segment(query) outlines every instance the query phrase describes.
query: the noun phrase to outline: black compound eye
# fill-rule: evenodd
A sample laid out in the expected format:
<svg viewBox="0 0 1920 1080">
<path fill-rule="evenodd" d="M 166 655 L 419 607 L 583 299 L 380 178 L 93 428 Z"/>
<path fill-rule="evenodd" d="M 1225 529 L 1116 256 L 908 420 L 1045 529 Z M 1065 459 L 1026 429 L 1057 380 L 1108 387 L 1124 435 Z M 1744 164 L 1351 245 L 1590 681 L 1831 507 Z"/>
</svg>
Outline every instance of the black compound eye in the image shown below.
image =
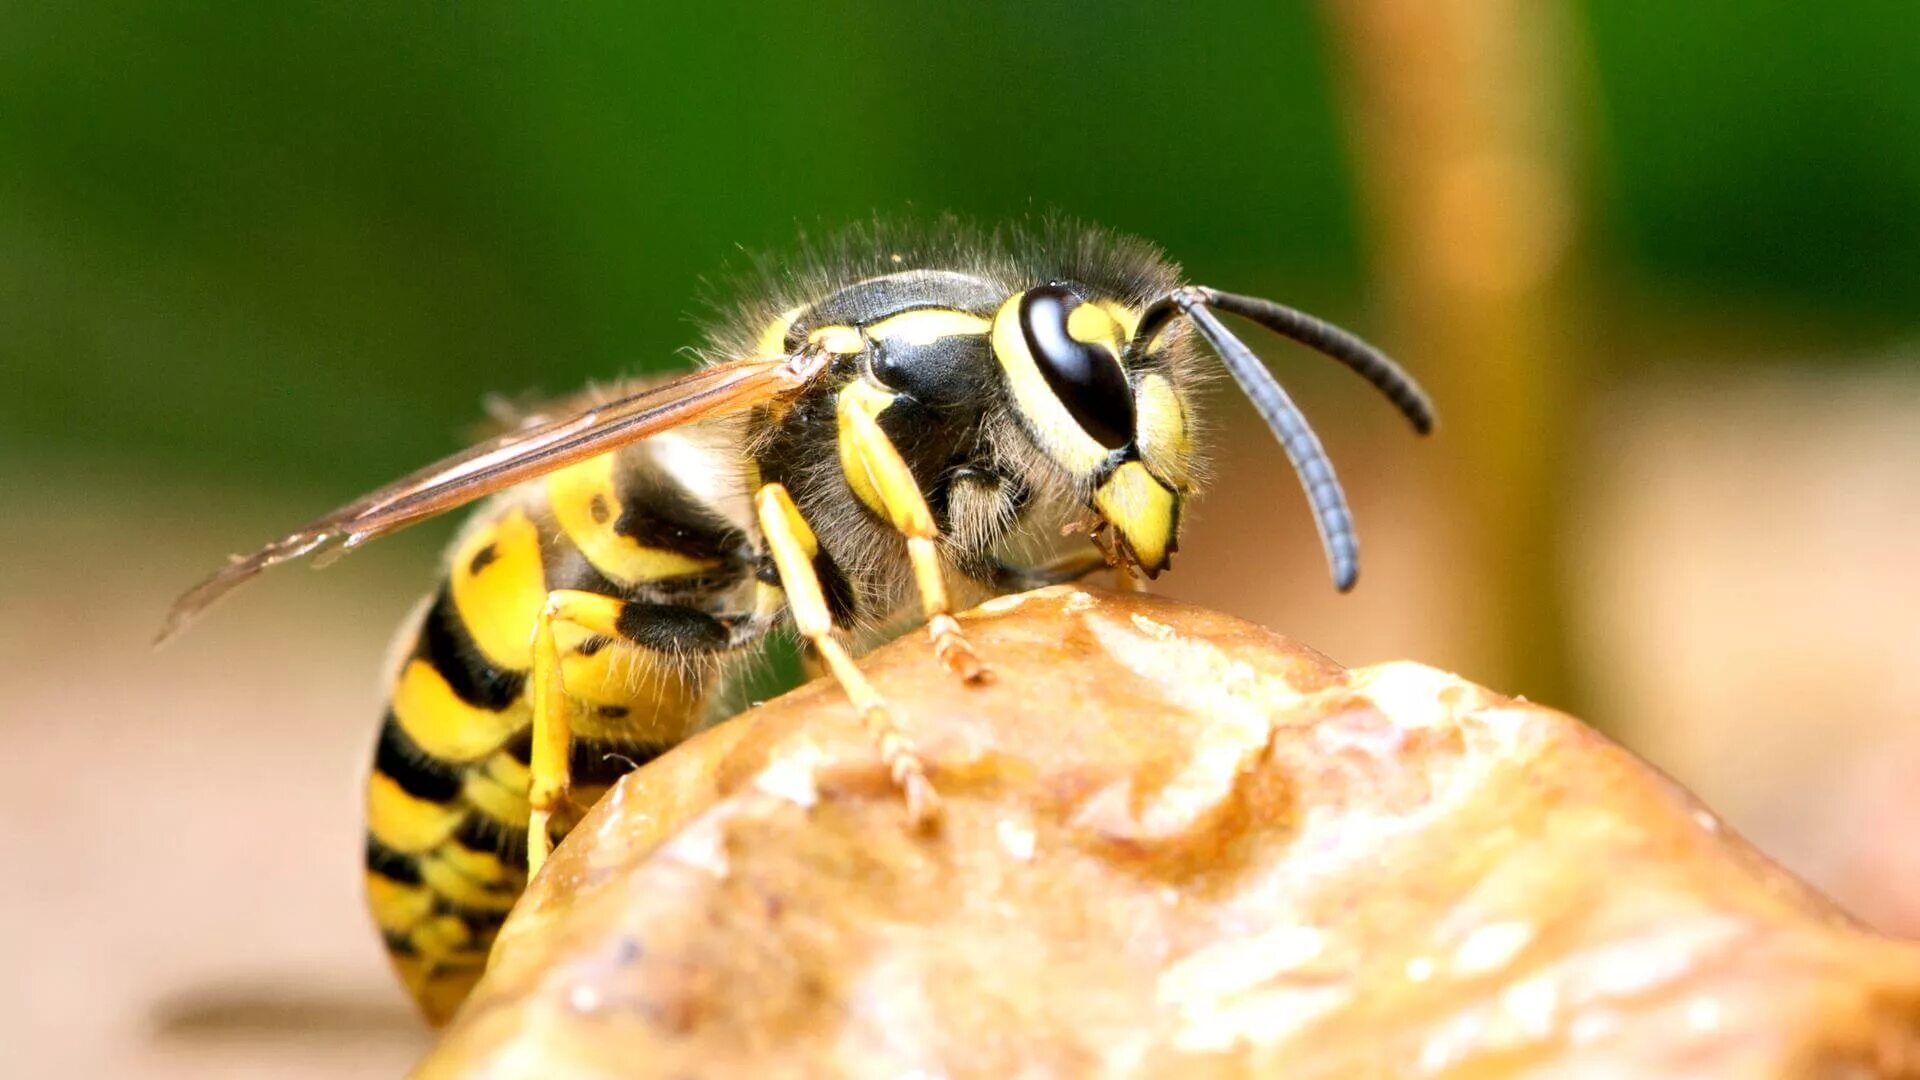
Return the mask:
<svg viewBox="0 0 1920 1080">
<path fill-rule="evenodd" d="M 1050 285 L 1029 290 L 1022 298 L 1019 309 L 1020 325 L 1028 350 L 1051 390 L 1082 429 L 1108 449 L 1123 448 L 1133 440 L 1135 412 L 1131 388 L 1116 356 L 1108 349 L 1076 339 L 1068 332 L 1068 316 L 1082 301 L 1064 286 Z"/>
</svg>

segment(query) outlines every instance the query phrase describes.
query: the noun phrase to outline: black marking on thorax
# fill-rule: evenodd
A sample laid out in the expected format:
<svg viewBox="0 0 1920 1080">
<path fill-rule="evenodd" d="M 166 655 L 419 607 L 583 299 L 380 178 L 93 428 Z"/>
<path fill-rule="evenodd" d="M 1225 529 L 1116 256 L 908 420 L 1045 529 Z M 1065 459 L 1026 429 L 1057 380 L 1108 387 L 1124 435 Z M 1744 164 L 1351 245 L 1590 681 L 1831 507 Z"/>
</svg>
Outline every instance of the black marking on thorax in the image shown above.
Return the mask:
<svg viewBox="0 0 1920 1080">
<path fill-rule="evenodd" d="M 907 311 L 930 308 L 954 309 L 989 318 L 1008 294 L 1004 287 L 974 276 L 953 271 L 921 269 L 870 278 L 851 284 L 814 304 L 795 319 L 787 338 L 788 349 L 797 348 L 814 328 L 835 325 L 866 326 Z"/>
</svg>

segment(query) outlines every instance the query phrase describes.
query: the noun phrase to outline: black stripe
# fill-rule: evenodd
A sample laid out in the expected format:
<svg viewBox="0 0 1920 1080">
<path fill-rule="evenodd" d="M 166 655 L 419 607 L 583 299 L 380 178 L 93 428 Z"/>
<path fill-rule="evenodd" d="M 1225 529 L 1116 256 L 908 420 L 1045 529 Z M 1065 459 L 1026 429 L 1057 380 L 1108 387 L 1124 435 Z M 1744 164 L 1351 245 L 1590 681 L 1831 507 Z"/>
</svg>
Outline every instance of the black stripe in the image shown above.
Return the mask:
<svg viewBox="0 0 1920 1080">
<path fill-rule="evenodd" d="M 614 524 L 614 531 L 647 547 L 668 550 L 696 559 L 728 559 L 741 557 L 746 547 L 746 535 L 680 485 L 676 479 L 667 474 L 649 475 L 633 472 L 620 495 L 622 512 Z"/>
<path fill-rule="evenodd" d="M 749 565 L 744 535 L 736 533 L 738 549 L 719 554 L 720 564 L 708 570 L 666 579 L 644 582 L 638 587 L 649 594 L 669 598 L 705 599 L 732 588 L 745 578 Z M 625 599 L 636 592 L 613 581 L 600 572 L 560 530 L 547 541 L 550 546 L 546 554 L 548 588 L 579 590 L 617 599 Z M 694 558 L 699 556 L 680 545 L 664 544 Z"/>
<path fill-rule="evenodd" d="M 474 946 L 453 954 L 433 957 L 433 967 L 428 977 L 432 979 L 443 978 L 452 972 L 484 966 L 488 949 L 495 930 L 485 930 Z M 395 932 L 389 931 L 382 934 L 386 949 L 395 956 L 412 957 L 420 955 L 406 932 Z"/>
<path fill-rule="evenodd" d="M 522 766 L 530 766 L 531 756 L 532 733 L 531 724 L 519 730 L 500 747 Z"/>
<path fill-rule="evenodd" d="M 832 619 L 837 626 L 846 627 L 854 623 L 858 613 L 857 596 L 850 581 L 828 555 L 825 547 L 821 546 L 812 562 Z"/>
<path fill-rule="evenodd" d="M 433 913 L 439 915 L 451 914 L 459 918 L 473 936 L 473 946 L 483 950 L 489 946 L 499 927 L 504 921 L 509 911 L 487 911 L 462 906 L 442 895 L 435 893 L 432 908 Z"/>
<path fill-rule="evenodd" d="M 575 737 L 570 748 L 570 767 L 572 784 L 583 786 L 609 786 L 636 768 L 653 760 L 670 748 L 672 744 L 587 739 Z"/>
<path fill-rule="evenodd" d="M 821 584 L 823 596 L 835 625 L 845 627 L 852 625 L 858 613 L 857 595 L 850 582 L 822 547 L 816 554 L 812 562 L 816 577 Z M 762 557 L 757 567 L 755 579 L 765 584 L 781 588 L 785 587 L 769 554 Z"/>
<path fill-rule="evenodd" d="M 985 317 L 992 315 L 1006 296 L 1006 289 L 980 277 L 955 271 L 918 269 L 860 280 L 844 287 L 819 301 L 795 319 L 786 346 L 794 349 L 814 327 L 839 324 L 868 325 L 911 310 L 930 308 L 957 310 Z"/>
<path fill-rule="evenodd" d="M 366 843 L 365 865 L 367 869 L 391 880 L 406 885 L 417 885 L 422 882 L 417 859 L 389 848 L 372 835 L 368 835 Z"/>
<path fill-rule="evenodd" d="M 466 850 L 497 856 L 508 868 L 517 869 L 525 866 L 527 858 L 527 835 L 524 827 L 515 827 L 497 821 L 487 814 L 477 811 L 468 814 L 453 833 L 452 839 Z"/>
<path fill-rule="evenodd" d="M 435 803 L 446 803 L 458 795 L 462 788 L 462 776 L 458 769 L 433 757 L 417 745 L 400 725 L 390 710 L 383 721 L 376 752 L 375 769 L 393 780 L 409 795 Z"/>
<path fill-rule="evenodd" d="M 468 704 L 491 711 L 503 711 L 521 698 L 527 679 L 526 673 L 507 671 L 494 667 L 479 650 L 458 614 L 449 587 L 444 587 L 426 616 L 422 627 L 416 656 L 426 660 L 444 677 L 456 695 Z"/>
</svg>

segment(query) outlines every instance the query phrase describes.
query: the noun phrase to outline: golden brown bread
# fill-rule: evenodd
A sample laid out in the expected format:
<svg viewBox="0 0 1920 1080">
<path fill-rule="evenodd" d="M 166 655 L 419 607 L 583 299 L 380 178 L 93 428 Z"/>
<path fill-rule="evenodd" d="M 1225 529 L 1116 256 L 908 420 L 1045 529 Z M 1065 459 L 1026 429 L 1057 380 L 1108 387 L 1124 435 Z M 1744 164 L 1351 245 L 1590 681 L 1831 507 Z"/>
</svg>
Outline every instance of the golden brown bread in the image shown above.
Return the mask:
<svg viewBox="0 0 1920 1080">
<path fill-rule="evenodd" d="M 1920 1068 L 1920 947 L 1875 936 L 1739 840 L 1677 785 L 1573 719 L 1411 663 L 1347 671 L 1309 649 L 1227 616 L 1160 599 L 1062 587 L 993 602 L 962 620 L 998 680 L 978 690 L 955 684 L 915 634 L 863 662 L 919 744 L 947 805 L 940 833 L 916 837 L 841 692 L 818 681 L 710 731 L 629 777 L 569 836 L 507 924 L 488 975 L 420 1073 L 429 1077 L 782 1075 L 1663 1076 L 1893 1075 Z"/>
</svg>

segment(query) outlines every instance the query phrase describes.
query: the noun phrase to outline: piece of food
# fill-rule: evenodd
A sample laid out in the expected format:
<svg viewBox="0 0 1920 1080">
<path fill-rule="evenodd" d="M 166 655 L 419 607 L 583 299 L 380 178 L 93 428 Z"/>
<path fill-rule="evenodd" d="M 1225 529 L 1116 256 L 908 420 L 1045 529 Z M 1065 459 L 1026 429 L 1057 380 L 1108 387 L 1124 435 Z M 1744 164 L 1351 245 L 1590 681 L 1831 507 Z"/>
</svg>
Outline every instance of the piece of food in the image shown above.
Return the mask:
<svg viewBox="0 0 1920 1080">
<path fill-rule="evenodd" d="M 996 677 L 987 687 L 961 686 L 917 634 L 878 651 L 863 665 L 928 763 L 947 810 L 940 832 L 916 835 L 842 692 L 818 681 L 706 733 L 623 780 L 558 850 L 504 928 L 490 971 L 420 1074 L 431 1077 L 798 1075 L 1750 1076 L 1877 1075 L 1920 1069 L 1920 947 L 1875 936 L 1738 839 L 1672 781 L 1573 719 L 1412 663 L 1346 670 L 1313 651 L 1237 619 L 1161 599 L 1062 586 L 992 602 L 961 620 Z"/>
</svg>

